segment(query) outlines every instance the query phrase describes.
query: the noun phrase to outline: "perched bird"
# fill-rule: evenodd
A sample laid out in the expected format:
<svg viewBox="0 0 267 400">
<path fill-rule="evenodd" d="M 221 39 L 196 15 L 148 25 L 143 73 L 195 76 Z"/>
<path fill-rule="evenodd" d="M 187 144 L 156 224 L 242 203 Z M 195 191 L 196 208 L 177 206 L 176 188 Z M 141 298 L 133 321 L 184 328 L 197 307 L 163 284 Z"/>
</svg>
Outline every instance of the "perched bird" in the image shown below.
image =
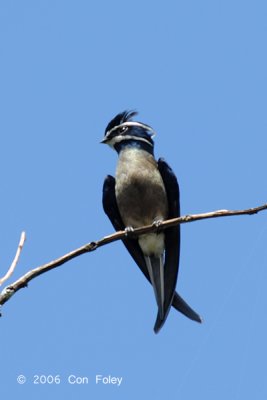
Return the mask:
<svg viewBox="0 0 267 400">
<path fill-rule="evenodd" d="M 151 224 L 159 226 L 163 220 L 180 216 L 179 189 L 177 180 L 172 170 L 161 157 L 157 162 L 154 157 L 154 143 L 153 138 L 155 133 L 151 127 L 143 123 L 131 120 L 138 113 L 131 111 L 124 111 L 113 118 L 107 126 L 104 138 L 101 143 L 107 144 L 117 151 L 119 157 L 117 166 L 115 179 L 109 175 L 105 179 L 103 189 L 103 207 L 116 231 L 127 229 L 130 233 L 132 229 Z M 131 238 L 130 234 L 122 241 L 141 270 L 153 287 L 158 308 L 158 313 L 154 328 L 156 333 L 161 329 L 168 315 L 171 305 L 190 319 L 201 322 L 201 318 L 175 291 L 179 266 L 180 244 L 180 224 L 160 232 L 144 234 L 136 238 Z"/>
</svg>

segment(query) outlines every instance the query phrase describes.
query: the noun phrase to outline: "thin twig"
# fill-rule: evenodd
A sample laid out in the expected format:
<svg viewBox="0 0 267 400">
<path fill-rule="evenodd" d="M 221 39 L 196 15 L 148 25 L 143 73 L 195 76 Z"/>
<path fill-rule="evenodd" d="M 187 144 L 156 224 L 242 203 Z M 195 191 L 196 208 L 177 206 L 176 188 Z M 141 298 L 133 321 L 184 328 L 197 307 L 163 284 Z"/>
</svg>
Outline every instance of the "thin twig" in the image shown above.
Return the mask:
<svg viewBox="0 0 267 400">
<path fill-rule="evenodd" d="M 25 232 L 22 232 L 21 235 L 18 247 L 14 259 L 9 268 L 5 276 L 0 279 L 0 286 L 7 280 L 10 278 L 14 271 L 16 267 L 19 260 L 20 255 L 26 239 L 26 235 Z"/>
<path fill-rule="evenodd" d="M 31 270 L 21 277 L 16 281 L 5 288 L 0 295 L 0 305 L 2 305 L 8 301 L 12 295 L 22 288 L 26 287 L 29 282 L 36 277 L 69 261 L 74 258 L 86 253 L 93 251 L 100 247 L 115 241 L 120 240 L 130 235 L 130 237 L 136 237 L 142 234 L 162 230 L 180 224 L 192 222 L 199 220 L 229 216 L 248 215 L 252 215 L 267 209 L 267 202 L 266 204 L 253 208 L 242 210 L 219 210 L 211 212 L 199 214 L 188 215 L 164 221 L 160 225 L 160 227 L 153 225 L 138 228 L 129 233 L 125 231 L 119 231 L 105 237 L 95 242 L 91 242 L 58 258 L 57 259 Z"/>
</svg>

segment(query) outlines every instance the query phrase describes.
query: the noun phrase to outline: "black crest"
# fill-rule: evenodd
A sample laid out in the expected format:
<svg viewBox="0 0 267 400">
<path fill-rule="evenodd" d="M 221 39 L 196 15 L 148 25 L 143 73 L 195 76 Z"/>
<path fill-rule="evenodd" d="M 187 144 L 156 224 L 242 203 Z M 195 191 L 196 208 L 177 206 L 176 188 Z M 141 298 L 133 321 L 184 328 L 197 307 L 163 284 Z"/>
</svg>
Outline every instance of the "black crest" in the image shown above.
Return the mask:
<svg viewBox="0 0 267 400">
<path fill-rule="evenodd" d="M 113 118 L 106 127 L 105 134 L 113 128 L 125 122 L 131 121 L 133 117 L 137 115 L 138 113 L 135 111 L 127 111 L 127 110 L 121 113 L 120 113 Z"/>
</svg>

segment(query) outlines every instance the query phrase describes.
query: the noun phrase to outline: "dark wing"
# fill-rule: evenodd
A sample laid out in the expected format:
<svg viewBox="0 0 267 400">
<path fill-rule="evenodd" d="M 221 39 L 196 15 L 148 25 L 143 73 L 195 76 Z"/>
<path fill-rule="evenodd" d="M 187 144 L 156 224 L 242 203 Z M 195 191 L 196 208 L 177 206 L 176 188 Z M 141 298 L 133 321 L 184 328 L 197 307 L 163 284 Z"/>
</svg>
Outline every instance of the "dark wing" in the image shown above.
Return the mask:
<svg viewBox="0 0 267 400">
<path fill-rule="evenodd" d="M 180 252 L 180 225 L 169 228 L 165 230 L 165 264 L 164 269 L 165 291 L 165 308 L 164 313 L 165 317 L 162 321 L 158 314 L 154 329 L 156 333 L 161 329 L 168 315 L 171 305 L 172 305 L 190 319 L 200 322 L 202 321 L 199 315 L 193 310 L 189 306 L 175 291 L 178 275 Z M 179 187 L 176 177 L 169 165 L 161 157 L 158 161 L 158 168 L 163 180 L 167 194 L 169 211 L 168 215 L 168 219 L 174 218 L 180 216 L 180 210 Z"/>
<path fill-rule="evenodd" d="M 113 226 L 116 231 L 123 230 L 125 229 L 125 225 L 124 225 L 119 212 L 116 199 L 115 192 L 115 178 L 109 175 L 108 175 L 104 181 L 103 190 L 103 196 L 102 200 L 103 204 L 103 208 L 106 214 L 109 218 Z M 130 239 L 126 238 L 122 240 L 129 253 L 130 253 L 134 260 L 148 280 L 150 281 L 150 278 L 147 269 L 143 253 L 140 247 L 137 239 Z"/>
<path fill-rule="evenodd" d="M 109 218 L 113 226 L 116 231 L 126 229 L 122 221 L 118 208 L 116 200 L 115 191 L 115 180 L 113 176 L 108 175 L 104 181 L 103 190 L 103 208 L 105 212 Z M 150 278 L 147 269 L 143 253 L 140 247 L 137 239 L 128 239 L 126 238 L 122 240 L 125 246 L 132 257 L 138 266 L 150 283 Z M 179 311 L 185 315 L 189 318 L 199 322 L 201 322 L 201 319 L 198 314 L 195 313 L 179 295 L 175 292 L 172 305 Z"/>
</svg>

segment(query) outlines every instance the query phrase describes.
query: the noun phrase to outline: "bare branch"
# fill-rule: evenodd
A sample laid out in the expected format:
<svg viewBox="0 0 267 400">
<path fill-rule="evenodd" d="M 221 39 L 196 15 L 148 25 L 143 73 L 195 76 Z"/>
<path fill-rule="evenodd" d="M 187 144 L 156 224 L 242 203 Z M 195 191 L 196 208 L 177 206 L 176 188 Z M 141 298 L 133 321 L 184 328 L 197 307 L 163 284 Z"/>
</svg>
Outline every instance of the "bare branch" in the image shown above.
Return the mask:
<svg viewBox="0 0 267 400">
<path fill-rule="evenodd" d="M 69 261 L 74 258 L 86 253 L 93 251 L 100 247 L 115 241 L 120 240 L 126 237 L 136 237 L 142 234 L 152 232 L 163 230 L 169 227 L 200 220 L 220 217 L 244 215 L 252 215 L 267 209 L 267 202 L 266 204 L 253 208 L 242 210 L 219 210 L 211 212 L 199 214 L 188 215 L 164 221 L 159 226 L 151 225 L 134 229 L 132 232 L 120 231 L 104 237 L 97 241 L 88 243 L 77 249 L 72 251 L 61 257 L 57 258 L 57 259 L 31 270 L 21 277 L 16 281 L 5 288 L 0 295 L 0 305 L 2 305 L 8 301 L 12 295 L 22 288 L 26 287 L 29 282 L 36 277 Z"/>
<path fill-rule="evenodd" d="M 26 235 L 24 231 L 23 233 L 22 231 L 19 244 L 17 249 L 16 254 L 13 261 L 4 277 L 0 279 L 0 286 L 7 280 L 10 278 L 14 271 L 19 260 L 20 255 L 26 239 Z"/>
</svg>

